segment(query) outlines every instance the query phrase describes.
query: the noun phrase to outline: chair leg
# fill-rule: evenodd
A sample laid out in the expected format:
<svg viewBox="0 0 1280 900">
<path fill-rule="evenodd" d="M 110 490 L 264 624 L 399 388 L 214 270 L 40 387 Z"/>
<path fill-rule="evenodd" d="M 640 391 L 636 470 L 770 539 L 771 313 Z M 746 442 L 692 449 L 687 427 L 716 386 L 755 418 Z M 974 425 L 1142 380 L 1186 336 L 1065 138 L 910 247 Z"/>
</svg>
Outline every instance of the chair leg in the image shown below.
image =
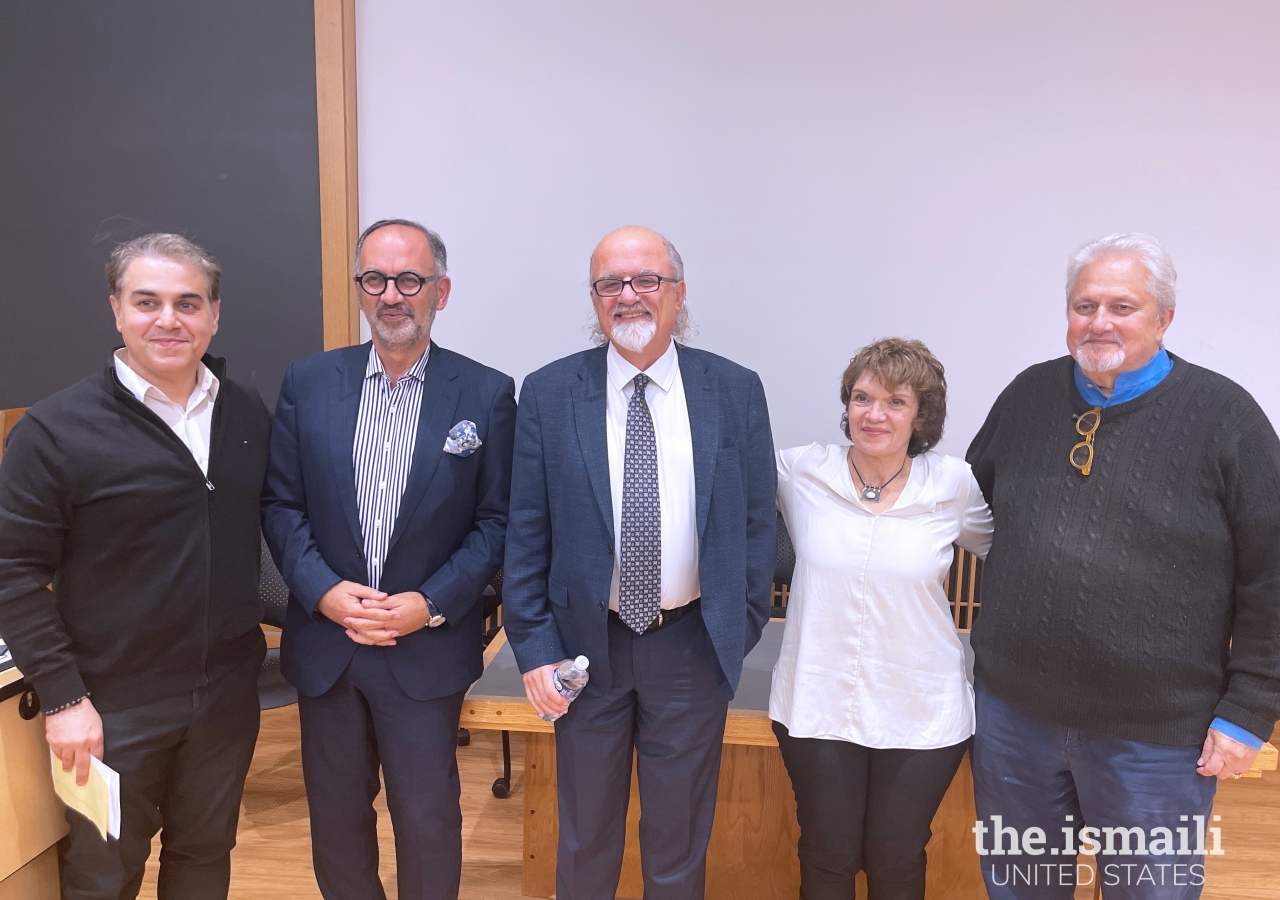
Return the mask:
<svg viewBox="0 0 1280 900">
<path fill-rule="evenodd" d="M 495 780 L 492 787 L 492 794 L 499 799 L 506 799 L 510 793 L 511 766 L 510 733 L 505 729 L 501 733 L 503 753 L 503 776 Z"/>
</svg>

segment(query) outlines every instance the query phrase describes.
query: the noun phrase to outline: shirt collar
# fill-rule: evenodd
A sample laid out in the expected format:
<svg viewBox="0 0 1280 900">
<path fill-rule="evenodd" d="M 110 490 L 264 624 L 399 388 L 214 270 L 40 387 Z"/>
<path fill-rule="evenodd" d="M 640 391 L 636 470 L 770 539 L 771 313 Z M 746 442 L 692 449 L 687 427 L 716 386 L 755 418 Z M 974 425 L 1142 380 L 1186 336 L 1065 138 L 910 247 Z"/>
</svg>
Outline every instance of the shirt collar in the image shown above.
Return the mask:
<svg viewBox="0 0 1280 900">
<path fill-rule="evenodd" d="M 365 379 L 379 375 L 386 377 L 386 373 L 375 346 L 371 342 L 368 364 L 367 362 Z M 422 355 L 402 377 L 412 378 L 416 380 L 421 381 L 429 359 L 430 349 L 429 343 Z"/>
<path fill-rule="evenodd" d="M 118 379 L 140 402 L 144 402 L 148 393 L 153 391 L 156 399 L 176 405 L 164 392 L 144 379 L 125 361 L 126 349 L 121 347 L 113 353 L 113 364 Z M 212 401 L 216 399 L 220 384 L 219 380 L 202 361 L 199 365 L 197 386 L 188 400 L 186 409 L 190 410 L 203 401 L 206 395 Z"/>
<path fill-rule="evenodd" d="M 643 374 L 649 377 L 652 383 L 658 387 L 665 393 L 670 393 L 678 370 L 678 356 L 674 340 L 672 340 L 667 349 Z M 607 359 L 608 378 L 612 387 L 621 392 L 641 371 L 621 355 L 611 341 L 608 346 Z"/>
<path fill-rule="evenodd" d="M 1173 360 L 1162 346 L 1152 359 L 1145 365 L 1135 370 L 1118 374 L 1111 396 L 1107 397 L 1101 391 L 1085 374 L 1077 362 L 1074 367 L 1074 379 L 1077 389 L 1086 402 L 1101 408 L 1109 408 L 1136 398 L 1158 385 L 1169 373 L 1173 366 Z"/>
</svg>

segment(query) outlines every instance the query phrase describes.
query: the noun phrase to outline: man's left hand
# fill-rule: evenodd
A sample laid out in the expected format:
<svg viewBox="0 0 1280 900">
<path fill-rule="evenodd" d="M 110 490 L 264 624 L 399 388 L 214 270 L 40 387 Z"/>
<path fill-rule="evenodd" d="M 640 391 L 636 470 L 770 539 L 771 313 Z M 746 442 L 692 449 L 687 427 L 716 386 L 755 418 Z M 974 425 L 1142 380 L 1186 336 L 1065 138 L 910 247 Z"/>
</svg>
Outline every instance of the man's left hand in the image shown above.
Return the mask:
<svg viewBox="0 0 1280 900">
<path fill-rule="evenodd" d="M 1259 751 L 1235 740 L 1210 727 L 1198 762 L 1197 773 L 1204 776 L 1215 776 L 1220 780 L 1238 777 L 1249 770 Z"/>
<path fill-rule="evenodd" d="M 384 600 L 362 599 L 362 605 L 366 608 L 375 608 L 399 612 L 395 622 L 395 630 L 398 636 L 403 636 L 421 629 L 426 626 L 431 617 L 425 596 L 420 592 L 412 591 L 387 596 Z"/>
</svg>

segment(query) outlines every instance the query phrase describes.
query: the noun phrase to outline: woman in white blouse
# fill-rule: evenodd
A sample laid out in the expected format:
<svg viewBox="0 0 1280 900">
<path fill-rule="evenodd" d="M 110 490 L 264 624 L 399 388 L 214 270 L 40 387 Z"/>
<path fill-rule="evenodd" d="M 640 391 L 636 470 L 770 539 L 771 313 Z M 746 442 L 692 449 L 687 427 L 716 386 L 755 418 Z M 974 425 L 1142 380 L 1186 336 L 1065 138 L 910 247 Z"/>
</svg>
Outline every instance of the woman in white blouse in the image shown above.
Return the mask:
<svg viewBox="0 0 1280 900">
<path fill-rule="evenodd" d="M 933 817 L 959 765 L 974 728 L 974 698 L 943 585 L 956 544 L 984 557 L 990 544 L 993 518 L 966 462 L 930 450 L 942 436 L 946 386 L 943 367 L 921 342 L 886 338 L 860 350 L 842 376 L 843 427 L 853 446 L 812 444 L 778 452 L 778 503 L 797 552 L 781 654 L 773 674 L 769 712 L 795 792 L 800 827 L 801 897 L 805 900 L 853 900 L 857 871 L 866 871 L 870 900 L 920 900 L 924 897 L 926 849 Z"/>
</svg>

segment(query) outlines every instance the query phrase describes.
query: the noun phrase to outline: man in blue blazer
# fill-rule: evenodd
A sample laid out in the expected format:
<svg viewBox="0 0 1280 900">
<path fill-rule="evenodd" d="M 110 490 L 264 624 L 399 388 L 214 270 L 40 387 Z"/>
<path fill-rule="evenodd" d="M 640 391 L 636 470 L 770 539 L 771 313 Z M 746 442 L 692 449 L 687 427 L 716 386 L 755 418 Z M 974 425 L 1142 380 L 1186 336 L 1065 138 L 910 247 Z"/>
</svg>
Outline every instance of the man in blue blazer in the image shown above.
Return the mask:
<svg viewBox="0 0 1280 900">
<path fill-rule="evenodd" d="M 591 257 L 591 288 L 601 346 L 557 361 L 527 377 L 520 396 L 504 583 L 505 625 L 533 707 L 556 719 L 559 837 L 556 896 L 561 900 L 613 898 L 622 862 L 633 748 L 639 761 L 641 859 L 647 900 L 680 900 L 703 897 L 706 850 L 713 822 L 727 704 L 739 681 L 743 661 L 767 622 L 775 549 L 775 461 L 765 396 L 758 375 L 723 358 L 678 344 L 688 326 L 682 260 L 669 241 L 647 228 L 626 227 L 607 234 Z M 562 659 L 587 655 L 591 682 L 571 706 L 556 690 L 551 675 Z"/>
<path fill-rule="evenodd" d="M 507 520 L 515 410 L 513 379 L 430 342 L 431 323 L 449 297 L 445 247 L 436 234 L 409 220 L 384 220 L 367 228 L 356 248 L 356 280 L 373 343 L 322 353 L 291 364 L 278 397 L 263 504 L 264 532 L 291 595 L 282 640 L 283 675 L 298 689 L 304 777 L 309 801 L 315 873 L 325 900 L 385 898 L 379 875 L 374 805 L 381 765 L 395 837 L 400 900 L 450 900 L 458 895 L 461 866 L 460 786 L 456 761 L 456 734 L 464 692 L 482 672 L 482 591 L 501 564 Z"/>
</svg>

